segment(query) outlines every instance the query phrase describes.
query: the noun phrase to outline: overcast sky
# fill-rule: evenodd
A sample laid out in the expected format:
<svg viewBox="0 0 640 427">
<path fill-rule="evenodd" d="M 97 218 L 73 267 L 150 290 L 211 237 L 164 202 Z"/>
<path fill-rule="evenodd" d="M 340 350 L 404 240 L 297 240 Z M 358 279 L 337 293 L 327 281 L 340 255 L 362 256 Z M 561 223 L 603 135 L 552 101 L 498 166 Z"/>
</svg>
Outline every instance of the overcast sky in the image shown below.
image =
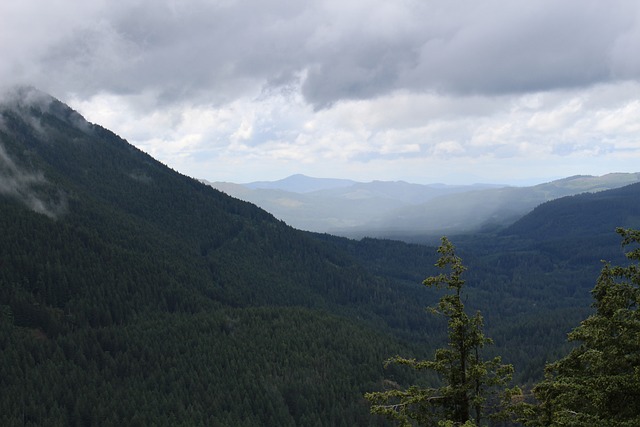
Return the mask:
<svg viewBox="0 0 640 427">
<path fill-rule="evenodd" d="M 91 121 L 103 125 L 171 167 L 193 177 L 217 181 L 243 182 L 280 179 L 295 173 L 360 180 L 401 180 L 420 183 L 464 183 L 483 182 L 529 184 L 572 175 L 640 171 L 640 2 L 633 0 L 466 0 L 314 0 L 100 0 L 1 1 L 0 7 L 0 85 L 30 84 L 65 101 Z"/>
</svg>

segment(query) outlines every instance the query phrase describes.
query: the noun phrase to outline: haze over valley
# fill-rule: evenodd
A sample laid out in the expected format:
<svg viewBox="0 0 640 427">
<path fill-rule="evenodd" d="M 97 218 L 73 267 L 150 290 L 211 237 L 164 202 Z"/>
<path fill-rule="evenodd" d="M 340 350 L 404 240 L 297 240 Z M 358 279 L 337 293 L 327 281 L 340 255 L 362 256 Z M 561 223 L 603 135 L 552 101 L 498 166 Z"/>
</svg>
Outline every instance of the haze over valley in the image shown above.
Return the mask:
<svg viewBox="0 0 640 427">
<path fill-rule="evenodd" d="M 562 197 L 587 192 L 596 192 L 620 187 L 640 181 L 640 173 L 611 173 L 600 177 L 588 176 L 575 176 L 529 187 L 518 187 L 483 184 L 465 185 L 432 184 L 428 185 L 412 184 L 400 181 L 391 182 L 377 181 L 366 183 L 336 179 L 319 179 L 297 174 L 278 181 L 238 184 L 219 182 L 204 182 L 234 197 L 253 203 L 271 213 L 288 224 L 303 230 L 335 234 L 355 238 L 370 237 L 393 238 L 409 241 L 431 241 L 445 234 L 459 234 L 506 227 L 542 203 Z"/>
</svg>

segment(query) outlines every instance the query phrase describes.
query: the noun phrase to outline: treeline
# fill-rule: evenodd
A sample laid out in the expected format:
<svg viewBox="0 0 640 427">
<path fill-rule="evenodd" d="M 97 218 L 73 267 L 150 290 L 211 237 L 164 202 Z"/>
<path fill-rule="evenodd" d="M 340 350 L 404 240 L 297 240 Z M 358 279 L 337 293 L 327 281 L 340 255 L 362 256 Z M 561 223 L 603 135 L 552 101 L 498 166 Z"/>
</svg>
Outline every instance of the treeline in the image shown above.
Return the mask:
<svg viewBox="0 0 640 427">
<path fill-rule="evenodd" d="M 162 314 L 148 315 L 126 325 L 94 328 L 84 326 L 53 338 L 34 328 L 18 328 L 11 324 L 11 312 L 4 306 L 0 325 L 2 347 L 0 417 L 2 425 L 230 425 L 333 425 L 337 426 L 374 425 L 360 396 L 383 374 L 379 362 L 391 348 L 402 350 L 392 339 L 332 316 L 303 309 L 277 309 L 273 308 L 229 309 L 193 314 Z"/>
<path fill-rule="evenodd" d="M 617 233 L 622 237 L 622 246 L 631 248 L 625 254 L 629 261 L 621 265 L 604 264 L 592 292 L 594 313 L 583 320 L 568 335 L 568 340 L 575 344 L 567 354 L 546 365 L 544 379 L 531 387 L 509 387 L 513 372 L 513 365 L 503 365 L 501 357 L 487 358 L 484 351 L 485 346 L 493 344 L 493 340 L 485 336 L 483 331 L 484 321 L 479 311 L 473 316 L 466 312 L 462 290 L 466 282 L 463 277 L 466 269 L 449 240 L 443 237 L 438 251 L 441 255 L 436 264 L 443 272 L 425 279 L 423 285 L 447 290 L 430 312 L 447 318 L 448 341 L 445 346 L 437 349 L 432 359 L 420 360 L 398 356 L 388 359 L 384 364 L 410 367 L 416 372 L 430 371 L 438 374 L 437 386 L 405 385 L 383 383 L 364 397 L 371 402 L 371 412 L 386 417 L 402 426 L 475 427 L 508 423 L 534 427 L 569 426 L 583 427 L 600 426 L 637 426 L 640 421 L 640 230 L 617 228 Z"/>
<path fill-rule="evenodd" d="M 323 257 L 323 243 L 304 245 L 305 237 L 273 234 L 267 249 L 253 231 L 241 232 L 214 251 L 205 252 L 132 219 L 91 222 L 76 212 L 59 221 L 29 211 L 13 200 L 4 200 L 0 207 L 0 234 L 6 238 L 0 247 L 1 371 L 0 380 L 2 425 L 376 425 L 361 395 L 385 374 L 377 362 L 388 355 L 388 351 L 422 353 L 420 343 L 401 342 L 396 336 L 411 336 L 429 329 L 417 302 L 405 298 L 405 306 L 417 305 L 414 310 L 399 311 L 392 298 L 398 287 L 381 277 L 367 274 L 364 268 L 336 253 Z M 293 257 L 284 256 L 292 248 L 300 248 Z"/>
</svg>

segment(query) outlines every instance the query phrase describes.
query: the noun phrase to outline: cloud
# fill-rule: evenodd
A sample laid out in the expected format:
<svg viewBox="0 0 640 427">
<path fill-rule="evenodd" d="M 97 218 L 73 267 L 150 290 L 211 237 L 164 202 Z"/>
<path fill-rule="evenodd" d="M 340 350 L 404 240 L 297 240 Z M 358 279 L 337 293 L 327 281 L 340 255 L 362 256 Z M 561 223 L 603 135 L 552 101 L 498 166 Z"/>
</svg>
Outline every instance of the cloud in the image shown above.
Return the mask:
<svg viewBox="0 0 640 427">
<path fill-rule="evenodd" d="M 639 79 L 640 67 L 636 54 L 640 49 L 638 2 L 623 0 L 608 2 L 572 0 L 560 3 L 550 0 L 522 3 L 493 0 L 482 2 L 343 1 L 299 2 L 289 0 L 269 1 L 173 1 L 99 2 L 61 1 L 44 3 L 28 1 L 0 5 L 3 59 L 2 76 L 5 80 L 20 72 L 36 84 L 60 93 L 75 93 L 84 98 L 104 91 L 120 94 L 150 93 L 159 104 L 191 100 L 217 104 L 230 102 L 265 87 L 287 85 L 303 76 L 302 95 L 316 110 L 344 100 L 370 99 L 400 90 L 489 95 L 553 90 L 558 88 L 583 87 L 618 79 Z"/>
<path fill-rule="evenodd" d="M 330 109 L 314 111 L 300 95 L 280 94 L 261 99 L 245 98 L 219 108 L 199 107 L 165 110 L 147 115 L 135 114 L 113 97 L 79 106 L 86 110 L 99 106 L 93 113 L 98 121 L 135 139 L 137 145 L 179 170 L 190 169 L 190 175 L 214 180 L 251 181 L 261 177 L 278 178 L 301 171 L 309 174 L 364 179 L 413 179 L 420 182 L 441 181 L 443 175 L 459 181 L 473 169 L 478 177 L 497 182 L 517 164 L 522 164 L 518 176 L 556 168 L 553 177 L 560 177 L 570 170 L 574 173 L 605 173 L 614 170 L 636 171 L 640 153 L 637 134 L 640 121 L 639 84 L 628 83 L 622 87 L 618 84 L 600 85 L 586 91 L 570 90 L 497 97 L 463 96 L 458 97 L 404 92 L 379 97 L 371 101 L 344 101 Z M 506 175 L 509 183 L 516 179 L 514 175 Z M 494 161 L 510 162 L 500 167 Z M 625 149 L 625 158 L 616 157 Z M 162 125 L 174 121 L 172 127 Z"/>
<path fill-rule="evenodd" d="M 513 159 L 501 168 L 509 170 L 522 159 L 523 174 L 535 165 L 542 171 L 585 168 L 596 171 L 592 158 L 599 156 L 601 166 L 631 168 L 637 156 L 638 99 L 640 95 L 640 4 L 632 0 L 581 0 L 520 2 L 489 0 L 481 2 L 447 1 L 322 0 L 317 2 L 244 0 L 138 0 L 131 2 L 60 0 L 45 3 L 26 0 L 0 3 L 0 83 L 30 83 L 67 101 L 92 120 L 112 129 L 172 167 L 196 177 L 256 180 L 294 172 L 371 176 L 378 172 L 391 178 L 430 177 L 470 170 L 498 179 L 502 178 L 493 159 Z"/>
<path fill-rule="evenodd" d="M 66 195 L 59 191 L 51 191 L 51 185 L 45 178 L 43 172 L 22 167 L 12 158 L 3 145 L 3 137 L 11 138 L 11 130 L 7 129 L 4 117 L 0 113 L 0 195 L 8 196 L 18 200 L 32 210 L 55 219 L 65 213 L 67 208 Z M 20 86 L 0 90 L 0 107 L 4 110 L 11 110 L 14 114 L 21 115 L 26 109 L 37 109 L 43 111 L 57 113 L 52 107 L 54 99 L 48 95 L 33 88 Z M 46 130 L 38 118 L 29 113 L 21 116 L 40 137 L 46 137 Z M 80 129 L 87 129 L 87 123 L 78 114 L 71 114 L 65 118 Z M 43 192 L 44 187 L 48 189 Z"/>
<path fill-rule="evenodd" d="M 52 218 L 56 218 L 66 211 L 66 199 L 60 194 L 58 194 L 59 200 L 55 202 L 45 200 L 38 195 L 37 189 L 47 183 L 42 173 L 30 173 L 19 168 L 7 153 L 4 147 L 0 143 L 0 195 L 3 195 L 15 198 L 35 212 L 43 214 Z"/>
</svg>

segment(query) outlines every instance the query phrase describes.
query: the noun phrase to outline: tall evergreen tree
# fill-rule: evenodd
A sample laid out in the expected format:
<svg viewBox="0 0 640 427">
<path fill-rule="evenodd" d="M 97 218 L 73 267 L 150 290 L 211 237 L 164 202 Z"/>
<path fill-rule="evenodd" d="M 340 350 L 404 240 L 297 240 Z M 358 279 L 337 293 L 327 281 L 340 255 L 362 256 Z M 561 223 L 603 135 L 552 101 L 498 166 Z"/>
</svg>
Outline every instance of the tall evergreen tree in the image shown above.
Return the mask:
<svg viewBox="0 0 640 427">
<path fill-rule="evenodd" d="M 445 288 L 451 292 L 442 296 L 437 306 L 430 309 L 434 313 L 448 317 L 448 347 L 437 349 L 433 360 L 423 360 L 409 359 L 398 356 L 389 359 L 386 364 L 406 365 L 416 370 L 431 370 L 436 372 L 442 383 L 439 387 L 427 387 L 411 386 L 405 390 L 397 388 L 384 391 L 367 393 L 364 397 L 372 403 L 371 412 L 384 415 L 399 422 L 401 426 L 484 426 L 491 412 L 497 412 L 491 408 L 499 402 L 495 392 L 505 388 L 513 373 L 513 366 L 503 365 L 499 356 L 485 362 L 481 356 L 481 351 L 484 346 L 493 342 L 482 333 L 483 321 L 479 312 L 470 317 L 466 314 L 462 300 L 462 290 L 465 282 L 462 278 L 465 268 L 460 257 L 455 254 L 454 245 L 444 236 L 438 251 L 441 255 L 436 264 L 439 268 L 448 269 L 448 272 L 426 278 L 422 283 L 428 287 Z"/>
<path fill-rule="evenodd" d="M 614 426 L 619 427 L 640 425 L 640 313 L 638 308 L 640 303 L 640 246 L 625 254 L 633 262 L 626 266 L 615 266 L 605 263 L 593 291 L 595 313 L 585 320 L 568 335 L 569 340 L 581 343 L 564 358 L 548 365 L 545 370 L 545 379 L 534 388 L 534 394 L 539 403 L 529 407 L 524 420 L 526 425 L 535 426 Z M 640 231 L 618 228 L 617 232 L 622 236 L 622 245 L 640 244 Z"/>
</svg>

